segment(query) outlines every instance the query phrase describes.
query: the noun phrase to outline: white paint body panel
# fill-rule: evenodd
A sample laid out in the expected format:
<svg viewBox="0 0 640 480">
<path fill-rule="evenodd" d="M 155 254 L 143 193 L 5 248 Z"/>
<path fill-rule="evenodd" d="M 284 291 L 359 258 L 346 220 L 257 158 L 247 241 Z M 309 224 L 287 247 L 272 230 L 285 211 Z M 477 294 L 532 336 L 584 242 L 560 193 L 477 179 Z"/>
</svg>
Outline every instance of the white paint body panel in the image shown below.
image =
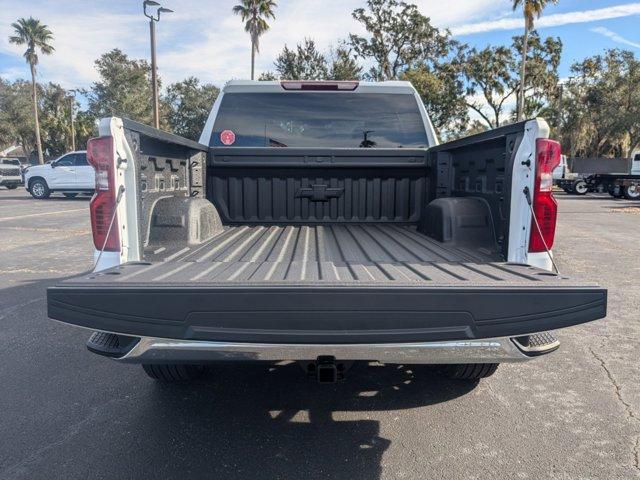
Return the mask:
<svg viewBox="0 0 640 480">
<path fill-rule="evenodd" d="M 527 186 L 533 197 L 536 161 L 536 139 L 549 137 L 549 127 L 545 120 L 539 119 L 526 122 L 524 136 L 515 154 L 512 176 L 509 231 L 509 242 L 508 261 L 514 263 L 529 264 L 533 261 L 540 262 L 538 256 L 528 258 L 532 255 L 528 251 L 532 220 L 531 209 L 523 192 Z M 543 252 L 549 262 L 542 267 L 551 271 L 551 262 L 548 255 Z M 529 167 L 526 162 L 530 162 Z M 538 264 L 533 266 L 542 266 Z"/>
<path fill-rule="evenodd" d="M 122 119 L 115 117 L 109 117 L 101 120 L 99 126 L 99 136 L 112 136 L 114 143 L 114 155 L 113 162 L 115 185 L 113 190 L 117 191 L 122 185 L 125 189 L 117 209 L 118 227 L 121 247 L 120 252 L 103 252 L 99 263 L 95 267 L 96 271 L 115 266 L 122 263 L 140 260 L 140 248 L 138 227 L 137 208 L 138 188 L 135 173 L 135 157 L 125 137 Z M 117 255 L 118 263 L 114 262 Z M 97 255 L 93 260 L 97 260 Z"/>
<path fill-rule="evenodd" d="M 637 151 L 632 154 L 631 159 L 631 169 L 630 174 L 633 175 L 640 175 L 640 151 Z"/>
<path fill-rule="evenodd" d="M 100 256 L 100 250 L 95 249 L 93 254 L 94 272 L 98 272 L 104 270 L 121 265 L 120 252 L 104 252 Z"/>
</svg>

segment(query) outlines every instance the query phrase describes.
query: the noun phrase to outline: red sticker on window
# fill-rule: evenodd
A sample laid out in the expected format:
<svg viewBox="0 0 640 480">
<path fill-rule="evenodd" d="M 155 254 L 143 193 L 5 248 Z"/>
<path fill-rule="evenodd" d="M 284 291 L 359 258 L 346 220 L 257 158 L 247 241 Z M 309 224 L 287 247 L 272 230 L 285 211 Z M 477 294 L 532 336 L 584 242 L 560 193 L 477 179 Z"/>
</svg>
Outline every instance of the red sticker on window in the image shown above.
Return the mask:
<svg viewBox="0 0 640 480">
<path fill-rule="evenodd" d="M 221 142 L 225 145 L 231 145 L 235 143 L 236 137 L 234 132 L 230 130 L 225 130 L 220 133 L 220 138 Z"/>
</svg>

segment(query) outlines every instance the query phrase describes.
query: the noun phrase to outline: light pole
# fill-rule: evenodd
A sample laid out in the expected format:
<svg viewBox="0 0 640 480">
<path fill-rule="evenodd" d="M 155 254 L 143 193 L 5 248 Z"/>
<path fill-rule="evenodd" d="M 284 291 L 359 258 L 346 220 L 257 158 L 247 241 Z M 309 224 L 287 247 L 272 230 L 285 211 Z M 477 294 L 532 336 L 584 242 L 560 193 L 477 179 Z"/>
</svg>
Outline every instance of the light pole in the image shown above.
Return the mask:
<svg viewBox="0 0 640 480">
<path fill-rule="evenodd" d="M 71 101 L 70 109 L 71 131 L 71 151 L 75 151 L 76 150 L 75 145 L 75 137 L 74 116 L 75 96 L 77 91 L 76 89 L 72 89 L 68 91 L 72 94 Z"/>
<path fill-rule="evenodd" d="M 159 129 L 159 104 L 158 97 L 157 74 L 156 52 L 155 29 L 155 23 L 160 21 L 161 12 L 170 13 L 173 11 L 171 10 L 160 6 L 158 2 L 151 0 L 145 0 L 143 3 L 143 13 L 150 21 L 150 38 L 151 46 L 152 80 L 153 108 L 154 127 Z M 147 13 L 147 7 L 159 7 L 156 11 L 155 15 Z"/>
</svg>

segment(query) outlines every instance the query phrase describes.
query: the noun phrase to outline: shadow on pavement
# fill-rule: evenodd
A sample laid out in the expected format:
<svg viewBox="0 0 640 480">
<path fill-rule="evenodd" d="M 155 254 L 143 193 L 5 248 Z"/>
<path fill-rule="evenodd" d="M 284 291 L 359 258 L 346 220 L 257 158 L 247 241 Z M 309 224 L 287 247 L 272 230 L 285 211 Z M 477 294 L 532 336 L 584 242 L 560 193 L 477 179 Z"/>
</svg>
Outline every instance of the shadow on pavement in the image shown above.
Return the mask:
<svg viewBox="0 0 640 480">
<path fill-rule="evenodd" d="M 209 472 L 216 478 L 330 478 L 375 479 L 380 477 L 382 456 L 391 443 L 381 435 L 379 421 L 371 419 L 353 419 L 355 412 L 393 411 L 420 407 L 448 401 L 471 391 L 478 384 L 449 381 L 438 375 L 435 369 L 422 366 L 390 366 L 357 364 L 348 372 L 346 381 L 335 385 L 321 385 L 305 378 L 301 368 L 295 362 L 287 365 L 241 364 L 218 365 L 210 368 L 207 378 L 194 385 L 155 385 L 137 425 L 130 426 L 145 432 L 147 437 L 171 450 L 180 461 L 167 466 L 166 474 L 170 477 L 179 475 L 187 466 L 194 472 Z"/>
</svg>

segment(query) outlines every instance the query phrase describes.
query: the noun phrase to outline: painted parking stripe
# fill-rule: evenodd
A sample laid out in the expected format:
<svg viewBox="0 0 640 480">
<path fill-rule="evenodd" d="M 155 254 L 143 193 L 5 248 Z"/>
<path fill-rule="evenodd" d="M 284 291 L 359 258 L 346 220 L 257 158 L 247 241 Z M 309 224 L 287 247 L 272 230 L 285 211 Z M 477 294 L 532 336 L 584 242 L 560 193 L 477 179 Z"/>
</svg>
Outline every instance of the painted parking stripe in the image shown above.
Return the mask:
<svg viewBox="0 0 640 480">
<path fill-rule="evenodd" d="M 55 215 L 74 212 L 83 211 L 88 211 L 88 208 L 79 208 L 81 209 L 76 209 L 57 211 L 40 213 L 30 214 L 23 215 L 10 217 L 0 218 L 0 222 L 6 221 L 17 220 L 26 218 L 44 216 Z"/>
</svg>

